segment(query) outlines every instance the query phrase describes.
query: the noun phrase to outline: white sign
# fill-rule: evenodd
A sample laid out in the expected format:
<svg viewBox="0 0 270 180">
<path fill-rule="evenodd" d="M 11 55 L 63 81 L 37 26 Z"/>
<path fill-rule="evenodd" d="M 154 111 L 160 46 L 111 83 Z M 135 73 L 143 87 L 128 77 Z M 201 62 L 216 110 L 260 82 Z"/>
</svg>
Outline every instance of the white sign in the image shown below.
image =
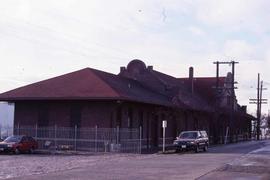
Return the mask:
<svg viewBox="0 0 270 180">
<path fill-rule="evenodd" d="M 167 122 L 168 121 L 164 120 L 162 122 L 162 127 L 165 128 L 167 127 Z"/>
</svg>

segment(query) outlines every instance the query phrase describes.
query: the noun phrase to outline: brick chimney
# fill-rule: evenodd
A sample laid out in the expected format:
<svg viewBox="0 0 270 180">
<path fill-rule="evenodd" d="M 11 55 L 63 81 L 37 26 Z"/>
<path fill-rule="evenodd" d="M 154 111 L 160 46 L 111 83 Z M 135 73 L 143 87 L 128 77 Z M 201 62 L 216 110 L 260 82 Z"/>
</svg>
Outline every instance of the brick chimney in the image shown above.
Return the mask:
<svg viewBox="0 0 270 180">
<path fill-rule="evenodd" d="M 241 106 L 241 108 L 242 112 L 247 113 L 247 106 Z"/>
<path fill-rule="evenodd" d="M 124 67 L 120 67 L 120 73 L 121 73 L 125 72 L 126 68 L 127 67 L 122 66 Z"/>
<path fill-rule="evenodd" d="M 149 66 L 146 68 L 150 71 L 153 71 L 153 66 Z"/>
<path fill-rule="evenodd" d="M 194 90 L 194 69 L 195 68 L 191 67 L 189 69 L 189 85 L 191 93 L 193 94 Z"/>
</svg>

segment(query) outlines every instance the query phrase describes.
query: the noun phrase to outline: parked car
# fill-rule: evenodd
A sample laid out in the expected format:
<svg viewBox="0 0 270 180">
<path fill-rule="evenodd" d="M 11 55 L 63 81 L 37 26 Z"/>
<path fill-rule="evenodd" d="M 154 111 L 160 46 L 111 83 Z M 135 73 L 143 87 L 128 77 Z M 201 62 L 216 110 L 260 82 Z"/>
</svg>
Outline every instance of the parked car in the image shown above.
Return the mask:
<svg viewBox="0 0 270 180">
<path fill-rule="evenodd" d="M 201 149 L 204 151 L 208 151 L 209 141 L 206 131 L 182 131 L 176 139 L 173 144 L 176 152 L 187 150 L 193 150 L 197 153 Z"/>
<path fill-rule="evenodd" d="M 33 138 L 29 136 L 24 136 L 15 135 L 7 137 L 4 141 L 0 142 L 0 152 L 12 152 L 16 154 L 23 152 L 33 153 L 34 151 L 34 150 L 38 148 L 38 144 L 37 141 Z"/>
</svg>

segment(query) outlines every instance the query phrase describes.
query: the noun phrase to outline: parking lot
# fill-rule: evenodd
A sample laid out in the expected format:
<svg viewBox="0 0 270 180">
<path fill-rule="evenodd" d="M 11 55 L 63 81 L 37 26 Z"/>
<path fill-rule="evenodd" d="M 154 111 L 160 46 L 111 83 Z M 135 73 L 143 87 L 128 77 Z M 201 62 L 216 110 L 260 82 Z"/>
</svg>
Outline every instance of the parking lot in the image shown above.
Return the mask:
<svg viewBox="0 0 270 180">
<path fill-rule="evenodd" d="M 231 162 L 237 162 L 237 159 L 244 157 L 248 153 L 266 146 L 267 142 L 263 141 L 258 142 L 247 142 L 223 146 L 214 147 L 210 148 L 208 152 L 195 153 L 191 152 L 184 153 L 152 154 L 137 155 L 133 154 L 97 154 L 75 155 L 46 155 L 36 154 L 30 155 L 26 154 L 16 155 L 0 155 L 0 164 L 1 168 L 0 173 L 0 179 L 56 179 L 140 179 L 190 179 L 203 178 L 211 175 L 216 177 L 225 171 L 218 173 L 217 169 Z"/>
</svg>

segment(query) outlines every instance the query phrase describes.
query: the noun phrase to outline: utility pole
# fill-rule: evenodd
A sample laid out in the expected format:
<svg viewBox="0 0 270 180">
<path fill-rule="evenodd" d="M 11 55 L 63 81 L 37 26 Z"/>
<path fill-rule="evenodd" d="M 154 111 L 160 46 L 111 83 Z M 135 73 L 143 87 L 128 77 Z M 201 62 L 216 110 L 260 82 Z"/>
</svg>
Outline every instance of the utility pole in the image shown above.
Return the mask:
<svg viewBox="0 0 270 180">
<path fill-rule="evenodd" d="M 235 98 L 235 91 L 234 93 L 235 85 L 234 87 L 235 81 L 234 82 L 235 76 L 235 64 L 238 62 L 232 61 L 231 60 L 232 68 L 232 74 L 231 89 L 231 105 L 230 103 L 231 107 L 230 116 L 230 120 L 231 134 L 230 139 L 231 143 L 233 141 L 233 137 L 231 136 L 234 134 L 233 130 L 232 126 L 233 128 L 234 121 L 233 123 L 234 117 L 235 101 L 234 102 Z"/>
<path fill-rule="evenodd" d="M 219 88 L 218 90 L 219 86 L 219 61 L 213 63 L 216 63 L 216 91 L 217 89 L 216 94 L 218 97 Z"/>
<path fill-rule="evenodd" d="M 226 128 L 226 135 L 228 131 L 229 128 L 230 132 L 230 141 L 232 141 L 232 137 L 233 133 L 232 129 L 233 125 L 234 113 L 235 106 L 234 108 L 235 100 L 234 102 L 235 96 L 234 89 L 236 89 L 235 84 L 236 83 L 235 80 L 235 65 L 239 63 L 240 62 L 233 61 L 223 62 L 217 61 L 213 63 L 216 64 L 216 96 L 217 94 L 216 101 L 216 112 L 218 115 L 219 100 L 219 95 L 221 90 L 225 89 L 229 89 L 230 91 L 230 116 L 229 127 Z M 232 65 L 232 67 L 231 74 L 232 72 L 231 82 L 229 82 L 231 86 L 229 88 L 219 87 L 219 65 L 221 64 L 227 64 Z M 225 142 L 227 141 L 226 139 Z"/>
<path fill-rule="evenodd" d="M 250 104 L 256 104 L 257 106 L 257 116 L 256 135 L 256 139 L 259 140 L 260 140 L 260 131 L 261 115 L 261 110 L 262 104 L 267 104 L 267 99 L 263 99 L 262 96 L 263 89 L 264 90 L 266 90 L 266 88 L 263 88 L 263 81 L 260 81 L 260 75 L 258 72 L 257 88 L 257 99 L 250 99 Z"/>
<path fill-rule="evenodd" d="M 212 122 L 212 129 L 211 127 L 213 135 L 214 139 L 213 137 L 213 142 L 216 143 L 217 139 L 217 130 L 216 125 L 218 120 L 219 112 L 219 100 L 220 96 L 219 91 L 220 93 L 219 80 L 219 66 L 220 62 L 218 61 L 214 62 L 215 65 L 216 63 L 216 82 L 215 91 L 216 89 L 215 96 L 215 107 L 214 122 Z"/>
<path fill-rule="evenodd" d="M 259 140 L 260 138 L 260 115 L 261 117 L 260 112 L 260 106 L 261 108 L 260 103 L 261 103 L 260 96 L 261 98 L 260 93 L 260 75 L 258 72 L 258 76 L 257 91 L 257 119 L 256 134 L 256 139 Z"/>
</svg>

